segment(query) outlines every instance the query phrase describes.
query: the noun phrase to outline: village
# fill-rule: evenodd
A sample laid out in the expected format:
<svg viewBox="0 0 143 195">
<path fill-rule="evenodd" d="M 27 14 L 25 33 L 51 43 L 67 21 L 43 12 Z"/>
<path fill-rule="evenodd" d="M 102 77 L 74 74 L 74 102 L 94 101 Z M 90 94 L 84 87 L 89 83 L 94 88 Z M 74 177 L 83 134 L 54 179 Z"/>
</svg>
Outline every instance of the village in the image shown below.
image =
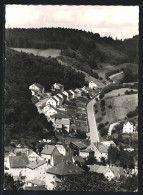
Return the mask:
<svg viewBox="0 0 143 195">
<path fill-rule="evenodd" d="M 102 173 L 109 181 L 115 178 L 117 179 L 124 175 L 128 176 L 127 170 L 122 167 L 111 164 L 108 163 L 108 151 L 109 147 L 117 148 L 117 147 L 113 140 L 100 141 L 98 133 L 97 126 L 94 126 L 89 120 L 89 113 L 95 111 L 91 110 L 87 110 L 89 103 L 96 98 L 100 101 L 99 95 L 100 93 L 100 88 L 91 80 L 88 87 L 78 88 L 77 89 L 65 90 L 63 85 L 59 83 L 56 83 L 51 86 L 51 91 L 45 92 L 45 87 L 38 83 L 37 82 L 28 87 L 32 94 L 32 102 L 37 108 L 40 115 L 42 113 L 46 116 L 47 120 L 52 122 L 54 127 L 54 131 L 58 139 L 57 143 L 52 144 L 52 140 L 48 139 L 39 140 L 39 143 L 43 143 L 43 147 L 41 152 L 36 152 L 26 146 L 16 143 L 15 146 L 11 146 L 5 147 L 4 158 L 4 168 L 5 173 L 11 174 L 15 180 L 20 180 L 24 182 L 24 189 L 31 189 L 41 187 L 49 190 L 53 190 L 58 182 L 60 182 L 70 175 L 81 175 L 87 171 L 91 172 Z M 123 126 L 122 133 L 128 134 L 132 134 L 136 132 L 135 126 L 128 120 Z M 138 173 L 137 165 L 132 171 L 133 175 Z M 133 151 L 130 147 L 125 149 L 129 151 Z M 92 134 L 96 133 L 95 139 Z M 108 131 L 112 131 L 110 127 Z M 92 113 L 94 117 L 95 119 L 94 113 Z M 96 118 L 95 120 L 95 125 L 96 125 Z M 91 129 L 93 129 L 93 133 Z"/>
</svg>

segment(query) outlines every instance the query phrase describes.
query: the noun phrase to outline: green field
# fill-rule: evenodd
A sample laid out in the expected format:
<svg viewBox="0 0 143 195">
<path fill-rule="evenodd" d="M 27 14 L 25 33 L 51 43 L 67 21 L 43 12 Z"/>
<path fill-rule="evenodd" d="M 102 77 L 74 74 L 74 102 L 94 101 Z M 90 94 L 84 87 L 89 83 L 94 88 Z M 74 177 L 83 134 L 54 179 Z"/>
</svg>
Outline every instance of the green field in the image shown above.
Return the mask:
<svg viewBox="0 0 143 195">
<path fill-rule="evenodd" d="M 105 100 L 105 111 L 101 112 L 100 102 L 97 103 L 96 106 L 95 110 L 99 110 L 98 111 L 96 114 L 96 116 L 97 124 L 102 123 L 104 123 L 108 121 L 110 123 L 117 122 L 115 121 L 121 120 L 125 118 L 127 113 L 129 113 L 131 111 L 135 110 L 138 104 L 138 96 L 137 94 L 134 94 L 130 95 L 117 96 L 117 97 L 104 98 Z M 108 107 L 110 104 L 112 107 L 110 110 Z M 104 112 L 104 116 L 103 114 Z"/>
<path fill-rule="evenodd" d="M 60 54 L 61 50 L 57 49 L 40 49 L 26 48 L 10 48 L 15 50 L 20 52 L 21 52 L 21 51 L 26 53 L 40 56 L 45 57 L 50 57 L 48 56 L 55 57 L 60 56 Z"/>
</svg>

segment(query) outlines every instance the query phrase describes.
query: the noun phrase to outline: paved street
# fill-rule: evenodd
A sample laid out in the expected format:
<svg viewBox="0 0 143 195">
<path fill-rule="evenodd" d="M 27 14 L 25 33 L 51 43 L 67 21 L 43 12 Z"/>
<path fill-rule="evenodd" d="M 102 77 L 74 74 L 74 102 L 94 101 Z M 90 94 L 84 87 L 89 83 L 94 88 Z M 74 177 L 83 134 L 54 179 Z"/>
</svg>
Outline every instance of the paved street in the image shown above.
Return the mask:
<svg viewBox="0 0 143 195">
<path fill-rule="evenodd" d="M 95 118 L 94 111 L 93 107 L 96 101 L 94 98 L 93 100 L 92 100 L 88 103 L 87 108 L 88 119 L 90 131 L 90 138 L 91 142 L 99 142 L 99 137 L 97 127 Z"/>
</svg>

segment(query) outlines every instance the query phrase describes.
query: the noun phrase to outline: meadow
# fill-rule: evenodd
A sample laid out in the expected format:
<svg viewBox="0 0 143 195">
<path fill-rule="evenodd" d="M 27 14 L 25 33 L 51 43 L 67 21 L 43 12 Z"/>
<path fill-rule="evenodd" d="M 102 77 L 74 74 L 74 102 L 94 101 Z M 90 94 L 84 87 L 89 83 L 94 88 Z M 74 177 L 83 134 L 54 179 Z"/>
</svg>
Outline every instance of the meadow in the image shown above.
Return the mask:
<svg viewBox="0 0 143 195">
<path fill-rule="evenodd" d="M 50 57 L 48 56 L 55 57 L 60 56 L 60 54 L 61 50 L 57 49 L 40 49 L 26 48 L 11 48 L 11 49 L 21 52 L 21 51 L 26 53 L 35 55 L 36 57 L 36 55 L 44 57 Z"/>
</svg>

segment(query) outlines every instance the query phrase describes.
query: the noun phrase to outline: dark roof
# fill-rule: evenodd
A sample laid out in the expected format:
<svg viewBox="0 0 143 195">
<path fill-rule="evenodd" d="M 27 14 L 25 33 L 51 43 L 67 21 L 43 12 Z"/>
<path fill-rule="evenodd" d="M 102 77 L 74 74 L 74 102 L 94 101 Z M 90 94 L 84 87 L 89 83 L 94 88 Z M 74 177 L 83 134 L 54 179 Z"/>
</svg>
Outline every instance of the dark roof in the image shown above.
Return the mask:
<svg viewBox="0 0 143 195">
<path fill-rule="evenodd" d="M 80 142 L 70 142 L 80 149 L 84 149 L 88 147 L 84 144 L 85 143 Z"/>
<path fill-rule="evenodd" d="M 39 102 L 39 100 L 36 96 L 32 96 L 31 100 L 33 104 L 37 104 L 35 103 Z"/>
<path fill-rule="evenodd" d="M 53 115 L 50 117 L 60 119 L 65 118 L 69 118 L 66 114 L 60 113 Z"/>
<path fill-rule="evenodd" d="M 73 159 L 77 162 L 84 163 L 86 161 L 80 156 L 73 156 Z"/>
<path fill-rule="evenodd" d="M 42 149 L 41 154 L 51 155 L 55 148 L 55 146 L 51 145 L 46 145 L 44 149 L 43 147 L 43 151 Z"/>
<path fill-rule="evenodd" d="M 31 187 L 25 187 L 25 190 L 36 191 L 47 191 L 47 188 L 44 186 L 33 186 Z"/>
<path fill-rule="evenodd" d="M 40 88 L 44 88 L 44 86 L 40 85 L 42 84 L 36 83 L 35 84 L 36 86 Z"/>
<path fill-rule="evenodd" d="M 44 160 L 42 161 L 38 159 L 36 161 L 31 163 L 26 166 L 26 167 L 31 169 L 35 169 L 40 166 L 46 163 L 46 161 Z"/>
<path fill-rule="evenodd" d="M 5 148 L 4 146 L 4 152 L 10 152 L 14 150 L 14 147 L 10 146 L 6 146 Z"/>
<path fill-rule="evenodd" d="M 25 168 L 27 164 L 28 166 L 29 162 L 27 155 L 22 155 L 24 156 L 11 156 L 9 157 L 10 167 L 13 168 Z"/>
<path fill-rule="evenodd" d="M 63 155 L 53 155 L 53 162 L 54 166 L 62 162 L 63 160 Z"/>
<path fill-rule="evenodd" d="M 53 167 L 48 169 L 46 172 L 49 173 L 57 175 L 65 176 L 68 175 L 76 175 L 84 173 L 84 170 L 79 167 L 68 161 L 64 162 L 66 161 L 62 162 L 57 165 Z"/>
<path fill-rule="evenodd" d="M 102 144 L 103 143 L 97 142 L 95 143 L 93 143 L 97 149 L 98 149 L 100 153 L 108 153 L 108 149 L 109 147 Z"/>
<path fill-rule="evenodd" d="M 60 99 L 61 100 L 63 100 L 63 98 L 60 98 L 62 97 L 57 94 L 56 97 Z"/>
<path fill-rule="evenodd" d="M 31 179 L 33 180 L 29 180 L 28 183 L 36 184 L 36 185 L 40 186 L 44 186 L 45 184 L 45 182 L 41 180 L 37 179 Z"/>
</svg>

